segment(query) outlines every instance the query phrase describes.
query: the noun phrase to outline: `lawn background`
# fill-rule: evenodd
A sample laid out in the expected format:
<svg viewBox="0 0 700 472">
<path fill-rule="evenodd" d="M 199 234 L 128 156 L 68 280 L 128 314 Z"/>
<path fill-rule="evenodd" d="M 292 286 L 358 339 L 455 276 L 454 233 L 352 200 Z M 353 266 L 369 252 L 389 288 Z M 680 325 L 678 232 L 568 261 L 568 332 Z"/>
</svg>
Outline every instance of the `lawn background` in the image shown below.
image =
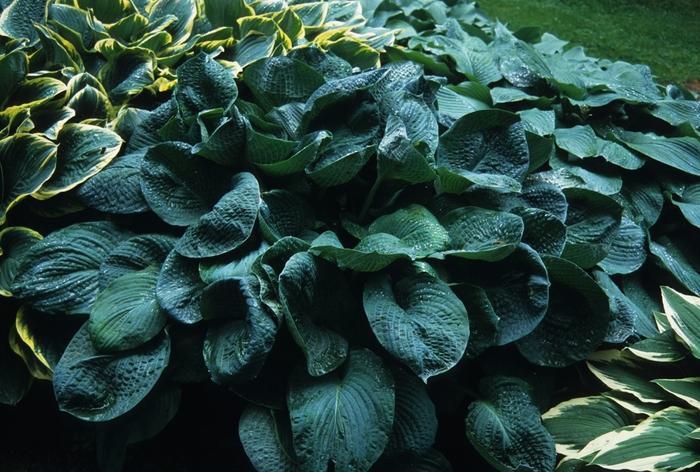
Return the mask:
<svg viewBox="0 0 700 472">
<path fill-rule="evenodd" d="M 700 0 L 481 0 L 477 2 L 488 15 L 508 24 L 514 30 L 527 26 L 536 26 L 563 39 L 584 46 L 589 54 L 597 57 L 646 64 L 652 68 L 652 72 L 663 82 L 690 83 L 696 90 L 700 89 Z"/>
</svg>

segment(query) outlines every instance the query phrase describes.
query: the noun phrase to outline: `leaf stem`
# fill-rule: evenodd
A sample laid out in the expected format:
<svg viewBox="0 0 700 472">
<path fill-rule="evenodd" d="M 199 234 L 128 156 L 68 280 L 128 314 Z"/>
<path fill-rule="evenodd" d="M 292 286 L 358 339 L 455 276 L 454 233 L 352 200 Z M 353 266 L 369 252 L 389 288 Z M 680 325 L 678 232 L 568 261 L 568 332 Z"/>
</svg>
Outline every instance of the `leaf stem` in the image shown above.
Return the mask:
<svg viewBox="0 0 700 472">
<path fill-rule="evenodd" d="M 362 221 L 364 220 L 369 209 L 383 180 L 381 176 L 377 175 L 373 185 L 370 190 L 365 199 L 359 215 L 359 220 Z"/>
</svg>

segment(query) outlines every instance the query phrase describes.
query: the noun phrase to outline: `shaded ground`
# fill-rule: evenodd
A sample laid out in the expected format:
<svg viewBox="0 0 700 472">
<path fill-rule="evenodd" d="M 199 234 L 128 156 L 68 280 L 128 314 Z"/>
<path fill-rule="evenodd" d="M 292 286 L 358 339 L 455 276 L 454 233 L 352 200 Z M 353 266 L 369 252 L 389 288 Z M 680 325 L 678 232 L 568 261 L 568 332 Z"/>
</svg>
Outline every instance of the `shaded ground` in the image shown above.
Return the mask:
<svg viewBox="0 0 700 472">
<path fill-rule="evenodd" d="M 584 46 L 590 55 L 649 65 L 662 82 L 686 83 L 700 93 L 700 0 L 479 0 L 478 2 L 487 13 L 516 29 L 526 26 L 537 26 L 562 38 Z"/>
</svg>

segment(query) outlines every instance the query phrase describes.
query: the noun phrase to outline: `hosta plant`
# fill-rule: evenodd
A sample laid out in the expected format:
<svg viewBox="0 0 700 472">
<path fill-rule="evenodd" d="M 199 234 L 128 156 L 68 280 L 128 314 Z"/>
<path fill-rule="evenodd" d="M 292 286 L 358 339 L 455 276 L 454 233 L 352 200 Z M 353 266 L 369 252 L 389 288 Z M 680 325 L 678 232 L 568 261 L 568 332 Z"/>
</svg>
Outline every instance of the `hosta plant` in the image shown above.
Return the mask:
<svg viewBox="0 0 700 472">
<path fill-rule="evenodd" d="M 653 314 L 659 279 L 700 296 L 700 261 L 691 247 L 698 228 L 699 106 L 687 90 L 657 85 L 647 67 L 586 57 L 582 49 L 531 29 L 514 32 L 487 19 L 472 2 L 377 1 L 280 2 L 275 0 L 47 1 L 14 0 L 0 14 L 2 94 L 0 161 L 2 168 L 0 293 L 8 297 L 5 321 L 10 343 L 0 354 L 0 398 L 11 405 L 21 400 L 34 379 L 51 381 L 59 409 L 94 426 L 101 468 L 119 469 L 127 445 L 155 436 L 176 415 L 183 388 L 212 381 L 241 406 L 237 420 L 240 444 L 253 467 L 260 471 L 446 470 L 465 467 L 471 446 L 496 470 L 549 471 L 555 466 L 555 444 L 539 417 L 559 379 L 605 344 L 630 343 L 660 335 Z"/>
<path fill-rule="evenodd" d="M 683 294 L 668 287 L 662 287 L 664 312 L 654 312 L 660 335 L 633 343 L 621 350 L 604 350 L 591 356 L 587 363 L 589 370 L 608 390 L 595 395 L 568 400 L 547 411 L 543 417 L 545 425 L 557 442 L 557 450 L 563 457 L 557 470 L 572 471 L 598 470 L 667 471 L 694 470 L 700 462 L 700 369 L 700 297 Z"/>
</svg>

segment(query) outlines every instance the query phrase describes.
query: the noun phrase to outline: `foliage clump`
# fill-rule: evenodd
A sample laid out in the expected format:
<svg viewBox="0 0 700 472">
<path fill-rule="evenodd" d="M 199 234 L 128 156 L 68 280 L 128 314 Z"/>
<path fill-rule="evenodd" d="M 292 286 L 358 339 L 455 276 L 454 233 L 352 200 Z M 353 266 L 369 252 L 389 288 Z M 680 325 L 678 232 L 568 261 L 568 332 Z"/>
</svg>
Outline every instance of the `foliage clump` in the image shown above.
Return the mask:
<svg viewBox="0 0 700 472">
<path fill-rule="evenodd" d="M 700 296 L 700 261 L 691 246 L 700 226 L 700 105 L 683 88 L 657 86 L 648 67 L 591 58 L 581 48 L 529 28 L 515 33 L 485 17 L 472 2 L 334 1 L 303 3 L 261 0 L 53 1 L 13 0 L 0 14 L 2 95 L 0 158 L 2 169 L 0 288 L 15 316 L 5 316 L 10 340 L 1 357 L 0 400 L 17 404 L 35 379 L 52 381 L 59 409 L 95 425 L 102 468 L 119 468 L 127 445 L 156 435 L 176 415 L 183 385 L 213 381 L 244 402 L 238 432 L 245 452 L 256 470 L 349 471 L 386 470 L 448 470 L 463 463 L 460 452 L 444 455 L 435 437 L 458 434 L 499 471 L 551 471 L 555 466 L 555 442 L 540 418 L 560 371 L 588 358 L 603 344 L 621 345 L 665 335 L 654 318 L 659 278 Z M 459 415 L 467 430 L 449 431 L 437 418 Z"/>
</svg>

